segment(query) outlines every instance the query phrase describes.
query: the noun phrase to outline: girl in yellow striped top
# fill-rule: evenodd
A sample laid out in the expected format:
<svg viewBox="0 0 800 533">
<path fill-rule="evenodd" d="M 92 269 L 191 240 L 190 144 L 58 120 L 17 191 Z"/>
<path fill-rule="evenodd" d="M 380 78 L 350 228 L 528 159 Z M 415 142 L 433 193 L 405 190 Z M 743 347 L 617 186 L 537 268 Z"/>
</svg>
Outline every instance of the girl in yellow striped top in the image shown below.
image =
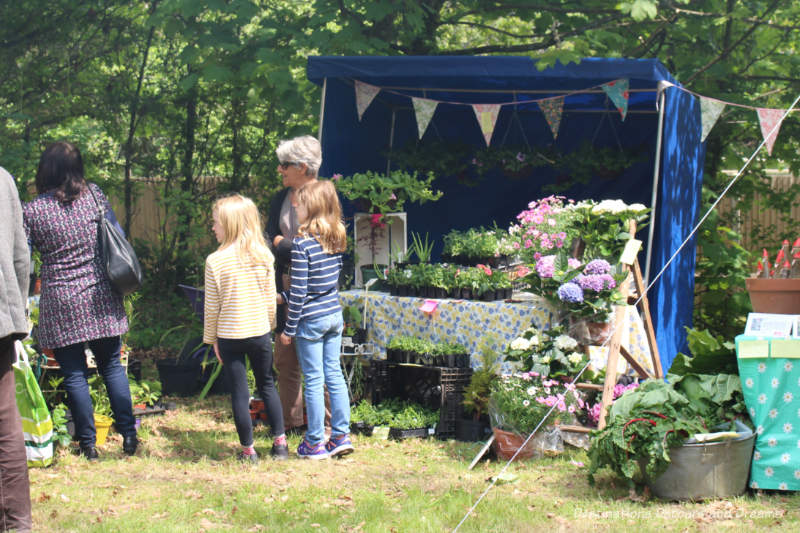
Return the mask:
<svg viewBox="0 0 800 533">
<path fill-rule="evenodd" d="M 275 386 L 271 332 L 274 328 L 276 305 L 274 258 L 263 238 L 261 219 L 255 205 L 250 199 L 237 194 L 217 200 L 213 208 L 213 231 L 221 246 L 205 260 L 204 342 L 213 345 L 216 356 L 225 369 L 225 374 L 230 384 L 234 419 L 242 450 L 238 456 L 242 461 L 257 462 L 258 456 L 254 449 L 253 432 L 249 408 L 250 393 L 247 383 L 246 355 L 254 373 L 258 392 L 263 402 L 275 439 L 271 452 L 274 459 L 286 459 L 288 455 L 281 405 Z"/>
</svg>

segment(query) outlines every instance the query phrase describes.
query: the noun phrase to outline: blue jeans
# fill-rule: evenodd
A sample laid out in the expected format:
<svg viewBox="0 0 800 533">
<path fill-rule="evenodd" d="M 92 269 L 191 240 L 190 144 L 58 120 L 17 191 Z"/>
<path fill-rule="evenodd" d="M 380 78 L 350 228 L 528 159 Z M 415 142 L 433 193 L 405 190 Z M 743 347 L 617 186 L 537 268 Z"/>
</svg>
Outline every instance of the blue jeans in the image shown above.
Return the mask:
<svg viewBox="0 0 800 533">
<path fill-rule="evenodd" d="M 94 410 L 88 384 L 88 371 L 84 349 L 84 343 L 77 343 L 68 346 L 54 349 L 54 354 L 64 378 L 63 384 L 66 391 L 73 421 L 75 425 L 75 437 L 82 446 L 96 446 L 96 431 L 94 421 Z M 105 383 L 113 413 L 114 423 L 117 431 L 124 436 L 131 436 L 136 434 L 129 383 L 124 369 L 120 363 L 121 340 L 117 336 L 87 341 L 93 353 L 98 370 Z"/>
<path fill-rule="evenodd" d="M 327 386 L 330 399 L 332 436 L 349 434 L 350 411 L 348 390 L 340 367 L 341 339 L 343 327 L 342 312 L 327 315 L 301 319 L 298 325 L 295 340 L 298 359 L 304 375 L 304 393 L 308 422 L 308 427 L 305 438 L 310 445 L 317 445 L 324 440 L 324 426 L 325 406 L 323 384 Z"/>
</svg>

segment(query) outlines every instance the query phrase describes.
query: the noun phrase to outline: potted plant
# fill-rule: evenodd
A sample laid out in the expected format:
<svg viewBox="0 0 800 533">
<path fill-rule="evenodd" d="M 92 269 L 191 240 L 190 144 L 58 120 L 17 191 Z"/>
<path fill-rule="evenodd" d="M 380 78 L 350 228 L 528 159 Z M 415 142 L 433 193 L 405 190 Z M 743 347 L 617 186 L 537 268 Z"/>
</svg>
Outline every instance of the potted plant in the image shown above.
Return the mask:
<svg viewBox="0 0 800 533">
<path fill-rule="evenodd" d="M 508 344 L 504 352 L 504 361 L 518 362 L 520 371 L 534 371 L 543 377 L 572 379 L 588 362 L 588 357 L 581 348 L 577 340 L 566 333 L 566 326 L 557 326 L 547 330 L 541 330 L 531 326 Z M 582 375 L 582 380 L 598 382 L 602 376 L 589 368 Z"/>
<path fill-rule="evenodd" d="M 343 337 L 351 337 L 353 344 L 362 344 L 366 342 L 367 335 L 367 331 L 365 327 L 363 327 L 362 320 L 363 320 L 361 311 L 357 306 L 351 305 L 346 305 L 342 308 L 344 323 Z"/>
<path fill-rule="evenodd" d="M 404 404 L 402 409 L 394 415 L 394 417 L 390 424 L 389 437 L 395 439 L 400 440 L 408 438 L 426 438 L 429 434 L 429 428 L 433 428 L 439 420 L 438 411 L 425 408 L 419 405 L 410 402 Z"/>
<path fill-rule="evenodd" d="M 756 272 L 750 277 L 744 280 L 754 312 L 763 313 L 792 314 L 800 314 L 800 238 L 797 238 L 790 249 L 788 240 L 784 240 L 782 247 L 771 264 L 767 250 L 763 249 L 761 259 L 758 263 Z"/>
<path fill-rule="evenodd" d="M 356 203 L 357 207 L 366 213 L 382 215 L 376 220 L 380 221 L 382 217 L 386 213 L 403 211 L 404 202 L 419 203 L 438 200 L 443 193 L 430 188 L 435 176 L 431 172 L 425 177 L 419 177 L 417 172 L 410 173 L 400 170 L 393 170 L 386 174 L 370 171 L 362 173 L 357 173 L 344 177 L 335 173 L 334 178 L 336 187 L 344 197 Z"/>
<path fill-rule="evenodd" d="M 351 409 L 351 430 L 353 433 L 362 434 L 366 436 L 371 436 L 375 426 L 380 424 L 381 421 L 376 408 L 368 400 L 363 400 Z"/>
<path fill-rule="evenodd" d="M 485 349 L 480 356 L 480 367 L 473 370 L 469 384 L 465 387 L 462 402 L 466 414 L 473 415 L 468 419 L 459 419 L 456 424 L 456 440 L 470 442 L 485 440 L 487 434 L 491 432 L 488 415 L 490 397 L 493 384 L 498 378 L 499 365 L 495 362 L 495 352 Z"/>
<path fill-rule="evenodd" d="M 516 458 L 529 458 L 555 448 L 548 446 L 546 435 L 555 431 L 546 427 L 557 423 L 574 421 L 583 404 L 582 396 L 575 386 L 543 377 L 535 372 L 518 373 L 502 375 L 492 384 L 489 409 L 495 440 L 495 450 L 499 456 L 509 460 L 519 450 Z M 523 444 L 529 435 L 539 426 L 539 432 L 523 449 Z"/>
</svg>

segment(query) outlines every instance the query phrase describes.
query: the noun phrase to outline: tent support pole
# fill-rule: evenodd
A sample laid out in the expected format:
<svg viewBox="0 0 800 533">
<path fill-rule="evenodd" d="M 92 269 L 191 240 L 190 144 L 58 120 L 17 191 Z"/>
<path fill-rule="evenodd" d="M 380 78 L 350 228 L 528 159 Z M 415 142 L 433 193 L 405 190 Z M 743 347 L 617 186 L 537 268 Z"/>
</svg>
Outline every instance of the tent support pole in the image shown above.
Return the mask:
<svg viewBox="0 0 800 533">
<path fill-rule="evenodd" d="M 326 76 L 323 80 L 322 90 L 321 97 L 320 114 L 318 134 L 318 140 L 321 145 L 322 140 L 324 120 L 325 102 L 326 96 L 327 78 Z"/>
<path fill-rule="evenodd" d="M 396 111 L 394 108 L 392 111 L 392 116 L 390 129 L 389 140 L 389 155 L 387 158 L 387 164 L 386 171 L 387 177 L 390 172 L 391 160 L 391 156 L 393 148 L 394 132 L 395 129 Z"/>
<path fill-rule="evenodd" d="M 657 199 L 658 199 L 658 186 L 662 153 L 661 152 L 663 132 L 663 124 L 665 108 L 665 98 L 664 91 L 660 91 L 659 98 L 659 111 L 657 131 L 656 154 L 654 168 L 651 202 L 651 208 L 650 221 L 648 231 L 648 243 L 646 252 L 646 256 L 644 278 L 644 286 L 649 285 L 649 279 L 654 231 Z"/>
</svg>

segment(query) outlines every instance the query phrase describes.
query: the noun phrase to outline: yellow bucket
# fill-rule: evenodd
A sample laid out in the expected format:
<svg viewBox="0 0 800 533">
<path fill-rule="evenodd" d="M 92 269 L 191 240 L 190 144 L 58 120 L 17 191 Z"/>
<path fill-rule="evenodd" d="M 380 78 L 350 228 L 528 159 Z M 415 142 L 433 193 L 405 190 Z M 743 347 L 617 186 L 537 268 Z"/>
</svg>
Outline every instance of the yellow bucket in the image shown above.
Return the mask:
<svg viewBox="0 0 800 533">
<path fill-rule="evenodd" d="M 105 442 L 110 428 L 113 422 L 113 419 L 107 416 L 101 414 L 95 413 L 94 418 L 96 430 L 96 446 L 102 446 Z"/>
</svg>

